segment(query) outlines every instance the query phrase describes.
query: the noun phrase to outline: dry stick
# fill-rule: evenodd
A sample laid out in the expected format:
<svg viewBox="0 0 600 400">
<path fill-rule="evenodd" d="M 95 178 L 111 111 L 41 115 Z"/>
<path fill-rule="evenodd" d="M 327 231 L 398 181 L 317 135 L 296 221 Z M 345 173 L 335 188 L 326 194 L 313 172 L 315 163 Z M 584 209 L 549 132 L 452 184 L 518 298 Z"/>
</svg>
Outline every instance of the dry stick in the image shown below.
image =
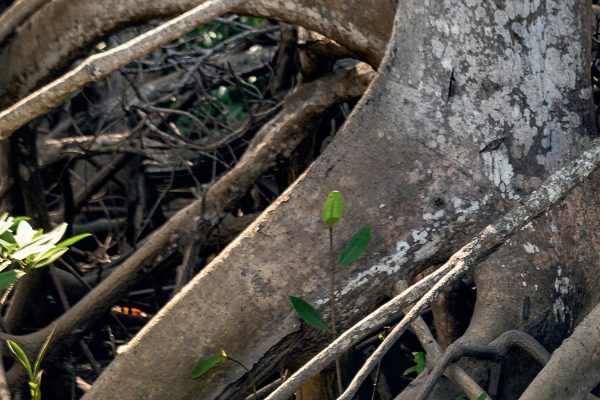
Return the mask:
<svg viewBox="0 0 600 400">
<path fill-rule="evenodd" d="M 420 315 L 411 325 L 411 329 L 418 339 L 427 354 L 428 365 L 431 360 L 433 365 L 437 365 L 440 358 L 444 355 L 444 351 L 433 336 L 426 323 Z M 458 386 L 470 400 L 479 400 L 481 396 L 485 391 L 470 375 L 459 366 L 454 364 L 442 371 L 444 375 Z M 407 287 L 406 281 L 402 280 L 396 284 L 394 289 L 398 292 L 404 291 Z M 482 400 L 492 400 L 488 393 Z M 410 308 L 406 308 L 405 312 L 410 311 Z"/>
<path fill-rule="evenodd" d="M 93 177 L 87 186 L 75 195 L 74 208 L 73 214 L 77 214 L 82 207 L 89 201 L 90 197 L 97 193 L 101 189 L 131 160 L 132 156 L 131 154 L 124 154 L 118 156 L 99 170 Z"/>
<path fill-rule="evenodd" d="M 245 0 L 209 0 L 181 15 L 113 49 L 90 57 L 77 67 L 61 77 L 29 95 L 0 113 L 0 141 L 8 138 L 16 130 L 32 120 L 56 107 L 87 85 L 103 78 L 112 72 L 164 45 L 176 39 L 201 24 L 209 21 L 229 11 L 233 8 L 245 2 Z"/>
<path fill-rule="evenodd" d="M 41 168 L 43 168 L 73 156 L 77 157 L 101 154 L 118 154 L 127 152 L 134 153 L 143 153 L 142 148 L 148 147 L 163 149 L 168 148 L 158 142 L 143 138 L 141 139 L 131 137 L 131 132 L 127 131 L 128 132 L 108 133 L 96 136 L 92 135 L 86 136 L 69 137 L 57 139 L 49 139 L 39 143 L 37 147 L 45 150 L 38 155 L 38 162 Z"/>
<path fill-rule="evenodd" d="M 284 400 L 291 396 L 304 382 L 324 368 L 343 352 L 356 343 L 370 332 L 379 327 L 399 313 L 402 308 L 419 300 L 411 310 L 383 341 L 381 345 L 366 362 L 343 395 L 338 400 L 351 399 L 364 379 L 412 322 L 425 310 L 443 289 L 483 259 L 488 256 L 517 230 L 559 202 L 568 192 L 592 173 L 600 164 L 600 138 L 591 142 L 591 147 L 577 158 L 545 180 L 541 186 L 523 201 L 518 204 L 495 223 L 486 227 L 476 237 L 457 252 L 439 269 L 403 292 L 353 326 L 290 377 L 284 384 L 269 396 L 268 400 Z"/>
<path fill-rule="evenodd" d="M 50 0 L 17 0 L 6 9 L 0 16 L 0 44 L 5 40 L 7 36 L 14 32 L 15 29 L 31 15 L 47 3 Z"/>
<path fill-rule="evenodd" d="M 183 286 L 187 284 L 193 275 L 193 270 L 196 265 L 199 253 L 202 247 L 202 243 L 197 240 L 192 240 L 192 242 L 186 247 L 181 265 L 177 268 L 175 282 L 171 297 L 175 296 L 180 291 Z"/>
<path fill-rule="evenodd" d="M 259 400 L 263 398 L 270 392 L 281 384 L 282 380 L 283 379 L 279 378 L 267 385 L 257 390 L 256 394 Z M 254 394 L 253 394 L 246 396 L 245 400 L 254 400 Z M 5 399 L 0 399 L 0 400 L 4 400 Z"/>
<path fill-rule="evenodd" d="M 360 96 L 374 77 L 374 70 L 362 63 L 348 70 L 339 72 L 299 86 L 294 93 L 290 95 L 282 112 L 262 127 L 255 136 L 243 156 L 235 166 L 211 186 L 203 198 L 196 200 L 173 216 L 170 220 L 154 231 L 142 245 L 113 272 L 87 295 L 67 311 L 53 323 L 56 327 L 51 346 L 64 346 L 69 344 L 71 339 L 88 329 L 98 317 L 115 301 L 127 292 L 128 288 L 150 269 L 174 251 L 181 237 L 194 234 L 197 240 L 210 232 L 210 227 L 221 220 L 225 208 L 245 192 L 250 185 L 277 162 L 280 156 L 287 157 L 311 131 L 310 122 L 334 105 Z M 35 353 L 51 329 L 47 327 L 29 335 L 17 336 L 2 334 L 1 337 L 16 340 L 27 350 Z M 11 383 L 19 379 L 19 371 L 12 368 L 7 376 Z M 57 349 L 50 347 L 48 351 L 49 355 Z"/>
</svg>

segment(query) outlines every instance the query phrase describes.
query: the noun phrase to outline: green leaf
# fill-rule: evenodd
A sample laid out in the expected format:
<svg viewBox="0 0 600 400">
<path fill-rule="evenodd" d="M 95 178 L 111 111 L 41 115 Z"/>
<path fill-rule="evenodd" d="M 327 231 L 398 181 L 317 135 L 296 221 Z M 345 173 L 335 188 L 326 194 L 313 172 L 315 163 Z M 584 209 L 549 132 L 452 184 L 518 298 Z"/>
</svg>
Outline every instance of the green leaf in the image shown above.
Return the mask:
<svg viewBox="0 0 600 400">
<path fill-rule="evenodd" d="M 12 252 L 17 246 L 16 241 L 12 232 L 11 231 L 7 231 L 1 234 L 0 235 L 0 242 L 8 251 Z"/>
<path fill-rule="evenodd" d="M 11 258 L 15 260 L 22 260 L 35 254 L 44 253 L 49 250 L 55 246 L 49 244 L 36 241 L 34 241 L 11 254 Z"/>
<path fill-rule="evenodd" d="M 216 354 L 218 355 L 213 355 L 204 359 L 196 366 L 192 372 L 192 378 L 194 379 L 199 377 L 220 363 L 223 362 L 223 358 L 221 354 Z"/>
<path fill-rule="evenodd" d="M 27 357 L 24 352 L 17 343 L 11 340 L 6 340 L 9 349 L 22 364 L 25 368 L 27 372 L 28 376 L 30 380 L 34 380 L 35 377 L 32 371 L 31 366 Z"/>
<path fill-rule="evenodd" d="M 20 221 L 27 221 L 31 220 L 31 218 L 26 216 L 15 216 L 17 217 L 13 217 L 13 223 L 15 227 Z"/>
<path fill-rule="evenodd" d="M 29 237 L 30 232 L 25 227 L 24 230 L 23 235 L 20 240 L 17 237 L 17 243 L 22 247 L 12 254 L 12 258 L 16 260 L 22 260 L 34 254 L 45 253 L 57 244 L 64 235 L 67 228 L 67 223 L 62 223 L 49 232 L 35 237 L 36 238 L 24 245 L 23 244 L 23 239 Z M 23 224 L 29 224 L 25 221 L 22 221 L 19 225 L 19 230 Z"/>
<path fill-rule="evenodd" d="M 352 237 L 343 250 L 338 260 L 338 265 L 342 267 L 350 265 L 363 255 L 367 248 L 369 244 L 372 237 L 372 230 L 368 227 L 363 227 Z"/>
<path fill-rule="evenodd" d="M 423 352 L 417 352 L 413 353 L 413 360 L 416 364 L 414 366 L 407 369 L 403 372 L 403 376 L 407 375 L 414 372 L 418 374 L 420 374 L 425 370 L 426 366 L 426 354 Z"/>
<path fill-rule="evenodd" d="M 33 262 L 34 262 L 33 268 L 39 268 L 47 265 L 55 261 L 68 251 L 68 248 L 64 247 L 54 247 L 42 255 L 38 256 L 39 257 L 34 258 Z"/>
<path fill-rule="evenodd" d="M 70 246 L 87 237 L 92 236 L 90 233 L 84 233 L 69 238 L 61 242 L 56 245 L 58 247 L 66 247 Z"/>
<path fill-rule="evenodd" d="M 36 381 L 37 381 L 37 377 L 39 374 L 39 379 L 41 382 L 41 374 L 42 370 L 40 370 L 40 367 L 47 350 L 52 337 L 56 328 L 56 324 L 46 338 L 39 352 L 33 367 L 33 373 L 36 377 Z"/>
<path fill-rule="evenodd" d="M 482 392 L 478 398 L 478 400 L 486 400 L 487 396 L 487 395 L 484 391 L 483 394 Z"/>
<path fill-rule="evenodd" d="M 457 397 L 453 400 L 467 400 L 467 398 L 463 395 Z"/>
<path fill-rule="evenodd" d="M 426 366 L 426 353 L 422 352 L 418 352 L 414 353 L 414 360 L 416 364 L 416 371 L 419 375 L 420 374 L 425 370 Z"/>
<path fill-rule="evenodd" d="M 61 223 L 49 232 L 48 233 L 43 235 L 45 244 L 51 244 L 56 245 L 64 235 L 66 231 L 67 227 L 67 223 Z M 42 236 L 40 236 L 41 240 Z"/>
<path fill-rule="evenodd" d="M 11 270 L 9 271 L 4 271 L 0 272 L 0 291 L 4 290 L 10 286 L 14 283 L 22 276 L 26 273 L 25 272 L 21 270 Z"/>
<path fill-rule="evenodd" d="M 312 306 L 301 298 L 293 296 L 289 296 L 289 300 L 290 300 L 295 310 L 303 320 L 315 328 L 324 331 L 330 331 L 330 329 L 319 312 Z"/>
<path fill-rule="evenodd" d="M 339 191 L 330 191 L 323 205 L 322 218 L 323 222 L 332 230 L 334 224 L 338 222 L 343 217 L 345 205 L 344 199 L 342 195 Z"/>
</svg>

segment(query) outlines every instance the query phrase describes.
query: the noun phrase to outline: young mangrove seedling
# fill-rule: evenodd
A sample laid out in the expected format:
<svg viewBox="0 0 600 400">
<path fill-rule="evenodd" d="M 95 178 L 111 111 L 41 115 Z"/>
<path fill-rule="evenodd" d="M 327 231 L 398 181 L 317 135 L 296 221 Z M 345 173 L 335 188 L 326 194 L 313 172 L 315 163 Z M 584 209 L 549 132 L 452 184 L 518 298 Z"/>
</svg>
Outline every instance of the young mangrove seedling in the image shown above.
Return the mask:
<svg viewBox="0 0 600 400">
<path fill-rule="evenodd" d="M 328 228 L 329 236 L 329 258 L 326 264 L 329 268 L 330 280 L 330 322 L 329 327 L 324 321 L 323 317 L 312 305 L 298 297 L 289 296 L 292 305 L 300 317 L 306 322 L 319 330 L 331 332 L 333 341 L 337 338 L 336 310 L 336 276 L 338 271 L 342 268 L 350 265 L 360 258 L 366 250 L 372 237 L 372 233 L 370 227 L 363 227 L 352 237 L 340 254 L 336 263 L 334 253 L 334 225 L 340 221 L 343 217 L 345 209 L 345 201 L 342 195 L 339 191 L 330 191 L 323 205 L 322 214 L 322 220 Z M 340 361 L 337 358 L 335 362 L 337 383 L 339 393 L 343 393 L 343 386 L 342 382 Z"/>
</svg>

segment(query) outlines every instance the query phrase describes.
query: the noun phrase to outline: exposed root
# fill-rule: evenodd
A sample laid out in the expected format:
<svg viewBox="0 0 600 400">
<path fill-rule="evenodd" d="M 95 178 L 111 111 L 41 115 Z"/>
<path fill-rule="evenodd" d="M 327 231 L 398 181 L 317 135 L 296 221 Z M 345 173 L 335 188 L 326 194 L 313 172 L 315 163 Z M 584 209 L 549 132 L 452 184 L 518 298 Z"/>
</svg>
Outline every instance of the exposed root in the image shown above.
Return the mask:
<svg viewBox="0 0 600 400">
<path fill-rule="evenodd" d="M 173 253 L 183 239 L 192 236 L 197 240 L 203 240 L 217 222 L 221 220 L 228 205 L 245 193 L 246 189 L 281 157 L 288 157 L 302 139 L 312 132 L 311 123 L 323 112 L 333 106 L 361 95 L 374 76 L 374 71 L 364 63 L 348 70 L 339 72 L 300 86 L 287 100 L 282 112 L 258 131 L 244 155 L 234 167 L 210 187 L 203 196 L 179 212 L 155 232 L 128 258 L 112 273 L 85 297 L 66 312 L 53 323 L 56 327 L 48 353 L 49 358 L 80 337 L 85 330 L 132 285 L 162 259 Z M 10 336 L 29 352 L 35 353 L 46 337 L 50 328 L 48 327 L 31 334 L 22 336 Z M 18 366 L 8 372 L 9 383 L 15 384 L 21 376 Z"/>
<path fill-rule="evenodd" d="M 339 399 L 351 399 L 367 376 L 408 327 L 450 283 L 457 279 L 492 253 L 517 230 L 559 202 L 573 188 L 592 173 L 600 163 L 600 139 L 595 139 L 591 148 L 569 164 L 549 177 L 544 183 L 521 203 L 517 205 L 495 223 L 487 227 L 456 253 L 440 268 L 435 272 L 403 292 L 350 328 L 295 373 L 280 387 L 269 396 L 268 400 L 287 399 L 309 378 L 320 371 L 374 329 L 380 327 L 405 307 L 420 298 L 412 309 L 392 331 L 359 371 L 346 391 Z"/>
</svg>

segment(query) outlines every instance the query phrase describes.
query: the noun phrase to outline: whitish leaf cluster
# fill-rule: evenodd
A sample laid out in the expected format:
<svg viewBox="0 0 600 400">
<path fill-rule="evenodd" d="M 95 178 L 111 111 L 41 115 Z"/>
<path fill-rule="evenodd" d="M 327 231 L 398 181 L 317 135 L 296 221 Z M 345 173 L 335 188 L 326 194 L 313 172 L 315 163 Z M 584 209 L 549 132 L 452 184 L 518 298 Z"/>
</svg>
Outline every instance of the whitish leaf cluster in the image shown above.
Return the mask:
<svg viewBox="0 0 600 400">
<path fill-rule="evenodd" d="M 0 217 L 0 290 L 7 288 L 21 276 L 31 269 L 43 267 L 57 260 L 67 251 L 69 246 L 90 235 L 82 234 L 61 241 L 68 227 L 64 222 L 45 234 L 42 229 L 34 229 L 29 223 L 27 217 L 13 217 L 4 212 Z M 4 271 L 11 266 L 16 267 L 9 271 Z"/>
</svg>

